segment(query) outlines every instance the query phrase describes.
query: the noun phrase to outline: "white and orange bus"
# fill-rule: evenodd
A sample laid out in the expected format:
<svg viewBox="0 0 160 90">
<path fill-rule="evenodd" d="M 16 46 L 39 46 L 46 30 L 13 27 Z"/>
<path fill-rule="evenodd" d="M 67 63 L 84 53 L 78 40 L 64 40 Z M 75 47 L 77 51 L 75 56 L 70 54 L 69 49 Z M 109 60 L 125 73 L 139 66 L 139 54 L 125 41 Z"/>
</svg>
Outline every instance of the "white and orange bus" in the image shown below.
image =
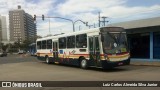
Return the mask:
<svg viewBox="0 0 160 90">
<path fill-rule="evenodd" d="M 82 67 L 80 68 L 95 67 L 101 67 L 105 69 L 119 66 L 128 65 L 130 64 L 130 55 L 128 46 L 127 41 L 126 32 L 123 28 L 119 27 L 100 27 L 102 28 L 98 28 L 92 29 L 79 31 L 65 34 L 54 36 L 46 37 L 38 39 L 37 39 L 36 43 L 37 51 L 37 58 L 41 60 L 45 60 L 48 64 L 53 62 L 54 63 L 62 64 L 75 65 Z"/>
</svg>

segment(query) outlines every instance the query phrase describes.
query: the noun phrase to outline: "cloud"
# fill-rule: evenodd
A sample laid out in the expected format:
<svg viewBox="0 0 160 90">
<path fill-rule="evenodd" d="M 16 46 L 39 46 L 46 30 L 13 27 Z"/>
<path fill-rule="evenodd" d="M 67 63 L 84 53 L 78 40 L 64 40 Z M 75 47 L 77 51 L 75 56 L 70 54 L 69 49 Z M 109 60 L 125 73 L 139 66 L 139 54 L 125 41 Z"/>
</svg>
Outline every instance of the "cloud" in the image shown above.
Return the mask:
<svg viewBox="0 0 160 90">
<path fill-rule="evenodd" d="M 65 16 L 66 15 L 71 15 L 77 13 L 92 12 L 96 10 L 100 10 L 100 12 L 102 8 L 105 8 L 113 6 L 120 5 L 124 3 L 125 3 L 126 0 L 100 0 L 102 1 L 96 0 L 67 0 L 67 2 L 65 3 L 61 3 L 63 4 L 58 5 L 57 10 L 58 14 L 59 12 L 60 14 Z"/>
<path fill-rule="evenodd" d="M 16 6 L 21 5 L 21 8 L 27 13 L 31 14 L 33 16 L 35 13 L 38 17 L 39 16 L 43 15 L 41 14 L 48 15 L 49 12 L 53 10 L 54 7 L 53 6 L 56 0 L 34 0 L 36 1 L 30 0 L 0 0 L 0 6 L 1 10 L 0 11 L 0 15 L 5 16 L 6 16 L 7 26 L 8 30 L 9 28 L 9 16 L 8 14 L 10 10 L 18 9 L 16 8 L 18 7 Z"/>
<path fill-rule="evenodd" d="M 127 4 L 127 0 L 100 0 L 102 1 L 96 0 L 68 0 L 64 3 L 62 3 L 57 6 L 56 11 L 56 12 L 65 17 L 67 17 L 67 16 L 71 18 L 75 21 L 76 20 L 80 19 L 84 21 L 88 21 L 89 23 L 89 24 L 93 25 L 94 23 L 98 23 L 98 12 L 101 12 L 101 16 L 105 16 L 109 18 L 107 19 L 110 20 L 110 24 L 112 22 L 120 22 L 118 21 L 121 17 L 121 21 L 136 19 L 144 18 L 144 15 L 149 15 L 151 13 L 159 12 L 160 6 L 160 5 L 155 5 L 157 4 L 150 6 L 139 6 L 129 7 Z M 148 17 L 154 16 L 154 15 L 155 14 L 151 15 Z M 145 14 L 141 12 L 146 12 Z M 149 11 L 151 12 L 148 12 Z"/>
<path fill-rule="evenodd" d="M 60 22 L 50 22 L 50 28 L 54 28 L 61 27 L 67 25 L 66 23 Z M 36 26 L 39 26 L 38 30 L 39 29 L 44 29 L 49 28 L 49 21 L 48 21 L 41 23 Z"/>
<path fill-rule="evenodd" d="M 102 1 L 96 0 L 68 0 L 64 3 L 62 3 L 58 5 L 57 10 L 56 12 L 62 15 L 63 16 L 73 16 L 73 19 L 77 19 L 78 17 L 88 19 L 85 17 L 91 17 L 89 16 L 96 18 L 97 18 L 98 14 L 98 12 L 102 12 L 101 13 L 102 16 L 113 17 L 117 17 L 126 15 L 127 16 L 129 14 L 133 14 L 142 12 L 150 10 L 156 9 L 160 7 L 160 5 L 155 5 L 148 7 L 150 6 L 137 6 L 131 7 L 127 6 L 127 0 L 100 0 Z"/>
<path fill-rule="evenodd" d="M 159 16 L 158 13 L 160 13 L 160 5 L 152 5 L 154 6 L 147 7 L 141 6 L 133 7 L 121 6 L 117 6 L 109 8 L 103 11 L 105 12 L 101 13 L 105 16 L 109 17 L 110 22 L 111 21 L 110 23 L 122 22 L 127 21 L 141 19 L 154 17 L 158 17 Z"/>
<path fill-rule="evenodd" d="M 25 11 L 26 12 L 32 15 L 37 14 L 35 15 L 40 16 L 43 14 L 46 16 L 57 16 L 65 18 L 71 19 L 74 21 L 79 20 L 79 19 L 90 23 L 88 24 L 92 25 L 95 23 L 97 26 L 98 22 L 98 12 L 101 12 L 101 16 L 105 16 L 110 18 L 106 19 L 110 21 L 110 23 L 115 22 L 123 21 L 125 20 L 138 19 L 146 17 L 149 17 L 157 15 L 158 16 L 160 12 L 160 5 L 156 4 L 151 6 L 135 6 L 137 5 L 131 6 L 133 7 L 127 5 L 128 1 L 129 0 L 0 0 L 0 5 L 1 11 L 0 9 L 0 14 L 3 15 L 7 16 L 7 23 L 8 21 L 8 11 L 13 9 L 17 9 L 17 5 L 21 5 L 22 7 Z M 72 23 L 64 20 L 57 19 L 53 19 L 52 18 L 50 27 L 52 32 L 52 34 L 57 33 L 66 32 L 67 33 L 72 31 Z M 48 31 L 44 31 L 43 30 L 43 29 L 47 29 L 48 30 L 48 22 L 46 18 L 45 21 L 42 21 L 41 18 L 37 18 L 37 33 L 40 35 L 44 35 L 45 33 L 46 32 L 46 35 Z M 89 29 L 84 24 L 80 22 L 76 22 L 75 27 L 77 31 L 79 29 L 79 25 L 82 29 Z"/>
<path fill-rule="evenodd" d="M 35 15 L 41 16 L 42 14 L 47 15 L 48 15 L 49 12 L 52 11 L 53 7 L 54 8 L 53 6 L 56 0 L 35 0 L 39 2 L 34 2 L 31 0 L 0 0 L 0 9 L 1 7 L 0 14 L 3 15 L 8 15 L 8 12 L 11 10 L 17 9 L 17 6 L 20 5 L 21 5 L 21 8 L 25 10 L 25 12 L 30 14 L 32 15 L 37 14 Z"/>
<path fill-rule="evenodd" d="M 122 21 L 134 19 L 143 18 L 145 14 L 142 12 L 150 11 L 155 13 L 156 12 L 160 9 L 160 5 L 144 6 L 137 6 L 131 7 L 127 6 L 127 0 L 91 0 L 66 0 L 66 2 L 62 3 L 61 3 L 58 5 L 57 6 L 55 12 L 62 17 L 66 17 L 71 19 L 74 21 L 78 20 L 79 19 L 89 23 L 89 25 L 96 25 L 97 28 L 98 24 L 98 12 L 101 12 L 101 16 L 105 16 L 110 18 L 107 19 L 110 21 L 109 23 L 121 22 Z M 76 22 L 75 27 L 76 31 L 79 29 L 79 25 L 82 29 L 86 29 L 89 27 L 85 27 L 83 23 L 79 22 Z M 66 25 L 62 28 L 67 29 L 66 32 L 67 34 L 69 30 L 72 31 L 72 26 L 70 23 L 66 23 Z M 53 28 L 56 29 L 56 26 Z M 59 27 L 58 25 L 57 30 Z"/>
<path fill-rule="evenodd" d="M 17 5 L 21 5 L 22 9 L 26 10 L 24 11 L 30 14 L 42 15 L 43 14 L 47 15 L 52 8 L 53 8 L 53 3 L 54 5 L 55 0 L 39 0 L 39 2 L 34 2 L 31 0 L 13 0 L 13 2 L 11 1 L 13 3 L 8 3 L 8 6 L 7 6 L 9 10 L 16 9 L 17 9 Z"/>
<path fill-rule="evenodd" d="M 72 30 L 72 23 L 70 22 L 60 22 L 52 20 L 50 22 L 50 32 L 49 29 L 49 21 L 47 18 L 44 22 L 38 23 L 37 21 L 37 28 L 38 26 L 37 30 L 39 31 L 36 33 L 42 36 L 46 36 L 48 34 L 52 34 L 52 35 L 56 34 L 63 33 L 71 32 Z"/>
<path fill-rule="evenodd" d="M 94 25 L 92 24 L 97 23 L 98 19 L 98 14 L 99 10 L 101 12 L 103 12 L 105 8 L 106 9 L 110 7 L 113 7 L 118 5 L 122 5 L 126 3 L 126 0 L 105 0 L 101 1 L 97 0 L 68 0 L 64 3 L 59 4 L 56 8 L 56 12 L 62 16 L 64 17 L 68 17 L 72 19 L 73 21 L 80 20 L 78 19 L 85 21 L 85 22 L 89 22 L 90 25 Z M 81 27 L 83 27 L 83 29 L 87 29 L 84 25 L 83 23 L 79 22 L 77 22 L 75 26 L 76 29 L 78 29 L 80 24 Z"/>
<path fill-rule="evenodd" d="M 41 0 L 40 2 L 34 3 L 27 3 L 25 6 L 25 10 L 26 12 L 34 14 L 39 15 L 41 16 L 42 14 L 47 15 L 48 15 L 49 12 L 52 11 L 53 7 L 55 1 L 53 0 Z"/>
<path fill-rule="evenodd" d="M 104 15 L 108 15 L 110 17 L 121 17 L 122 15 L 125 16 L 134 15 L 146 12 L 146 13 L 152 11 L 158 11 L 156 10 L 160 9 L 160 5 L 153 5 L 155 6 L 146 7 L 142 6 L 144 7 L 139 6 L 135 7 L 119 6 L 115 6 L 104 10 L 103 13 Z"/>
</svg>

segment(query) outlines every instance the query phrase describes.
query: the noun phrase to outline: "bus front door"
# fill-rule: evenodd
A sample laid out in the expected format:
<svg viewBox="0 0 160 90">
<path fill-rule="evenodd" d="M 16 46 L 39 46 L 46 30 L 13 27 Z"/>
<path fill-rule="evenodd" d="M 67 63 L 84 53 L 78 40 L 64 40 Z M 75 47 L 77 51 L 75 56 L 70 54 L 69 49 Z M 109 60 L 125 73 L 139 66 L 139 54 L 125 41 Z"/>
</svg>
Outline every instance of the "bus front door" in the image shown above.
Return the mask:
<svg viewBox="0 0 160 90">
<path fill-rule="evenodd" d="M 90 59 L 91 67 L 93 65 L 99 67 L 101 65 L 100 62 L 100 51 L 99 38 L 98 36 L 92 36 L 94 37 L 89 37 L 89 49 Z"/>
<path fill-rule="evenodd" d="M 58 42 L 53 42 L 53 57 L 55 62 L 59 61 L 58 60 Z"/>
</svg>

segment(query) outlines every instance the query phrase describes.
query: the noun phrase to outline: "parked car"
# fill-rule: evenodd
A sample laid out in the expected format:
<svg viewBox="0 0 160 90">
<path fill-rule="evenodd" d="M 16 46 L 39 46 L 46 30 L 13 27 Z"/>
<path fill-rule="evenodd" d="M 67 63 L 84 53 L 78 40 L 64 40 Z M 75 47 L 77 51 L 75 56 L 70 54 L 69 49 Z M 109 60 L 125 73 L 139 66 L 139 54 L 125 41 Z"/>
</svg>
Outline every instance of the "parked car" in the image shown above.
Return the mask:
<svg viewBox="0 0 160 90">
<path fill-rule="evenodd" d="M 23 54 L 23 50 L 21 50 L 17 53 L 19 54 Z"/>
<path fill-rule="evenodd" d="M 0 57 L 2 57 L 7 56 L 7 52 L 0 52 Z"/>
<path fill-rule="evenodd" d="M 20 54 L 24 54 L 27 53 L 23 50 L 21 50 L 17 53 Z"/>
</svg>

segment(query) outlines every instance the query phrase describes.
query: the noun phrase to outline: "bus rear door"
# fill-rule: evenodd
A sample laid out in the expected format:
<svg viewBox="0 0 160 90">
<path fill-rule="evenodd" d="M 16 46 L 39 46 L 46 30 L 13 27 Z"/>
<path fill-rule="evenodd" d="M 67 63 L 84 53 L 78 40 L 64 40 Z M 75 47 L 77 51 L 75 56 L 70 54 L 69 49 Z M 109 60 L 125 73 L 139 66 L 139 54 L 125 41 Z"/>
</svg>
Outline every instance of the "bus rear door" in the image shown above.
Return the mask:
<svg viewBox="0 0 160 90">
<path fill-rule="evenodd" d="M 54 41 L 53 44 L 53 57 L 55 62 L 59 61 L 58 60 L 58 41 Z"/>
</svg>

